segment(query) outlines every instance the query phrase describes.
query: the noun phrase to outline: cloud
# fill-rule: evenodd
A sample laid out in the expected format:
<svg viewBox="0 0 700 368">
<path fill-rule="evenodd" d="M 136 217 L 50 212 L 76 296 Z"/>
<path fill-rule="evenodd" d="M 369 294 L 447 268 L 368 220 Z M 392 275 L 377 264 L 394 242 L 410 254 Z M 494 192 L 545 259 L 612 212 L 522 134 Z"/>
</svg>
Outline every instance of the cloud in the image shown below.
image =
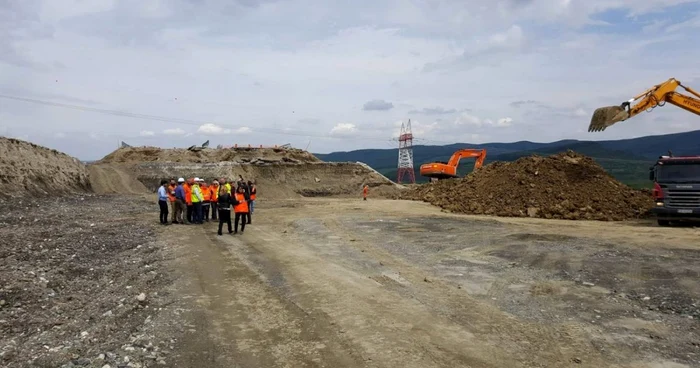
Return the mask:
<svg viewBox="0 0 700 368">
<path fill-rule="evenodd" d="M 346 136 L 354 134 L 357 132 L 357 128 L 355 124 L 349 123 L 338 123 L 340 124 L 336 124 L 330 131 L 330 134 L 334 136 Z"/>
<path fill-rule="evenodd" d="M 366 102 L 363 107 L 364 112 L 365 111 L 386 111 L 391 109 L 395 106 L 390 102 L 389 102 L 382 100 L 372 100 L 367 102 Z"/>
<path fill-rule="evenodd" d="M 512 107 L 518 108 L 527 105 L 533 105 L 540 104 L 536 101 L 532 100 L 521 100 L 517 101 L 514 101 L 509 104 Z"/>
<path fill-rule="evenodd" d="M 240 134 L 249 134 L 253 131 L 248 127 L 240 127 L 235 129 L 225 128 L 221 126 L 211 123 L 207 123 L 200 126 L 196 132 L 205 135 L 217 135 Z"/>
<path fill-rule="evenodd" d="M 210 123 L 207 123 L 202 125 L 198 127 L 197 133 L 208 135 L 229 134 L 230 134 L 232 130 L 224 128 L 218 125 Z"/>
<path fill-rule="evenodd" d="M 150 137 L 155 136 L 155 132 L 151 131 L 144 130 L 139 133 L 139 135 L 142 137 Z"/>
<path fill-rule="evenodd" d="M 173 136 L 181 136 L 186 134 L 186 131 L 180 128 L 171 128 L 169 129 L 165 129 L 163 132 L 163 134 Z"/>
<path fill-rule="evenodd" d="M 408 112 L 414 114 L 430 115 L 434 115 L 453 114 L 458 112 L 457 110 L 453 108 L 449 109 L 437 106 L 437 107 L 428 108 L 424 108 L 420 110 L 412 110 Z"/>
<path fill-rule="evenodd" d="M 513 119 L 509 117 L 505 117 L 497 120 L 495 125 L 499 127 L 508 127 L 512 125 Z"/>
<path fill-rule="evenodd" d="M 495 120 L 487 119 L 483 119 L 479 117 L 465 112 L 459 115 L 454 122 L 455 125 L 463 125 L 477 127 L 509 127 L 513 124 L 513 119 L 509 117 L 506 117 Z"/>
<path fill-rule="evenodd" d="M 584 1 L 518 0 L 428 1 L 330 2 L 321 7 L 310 0 L 107 1 L 30 0 L 0 2 L 0 69 L 2 73 L 0 124 L 41 139 L 44 144 L 78 157 L 100 158 L 114 149 L 110 143 L 137 139 L 142 131 L 154 132 L 159 145 L 186 147 L 199 140 L 201 126 L 212 145 L 229 144 L 231 135 L 246 134 L 246 141 L 269 145 L 289 143 L 296 147 L 306 147 L 311 139 L 315 152 L 387 147 L 387 140 L 399 134 L 394 122 L 412 117 L 415 136 L 436 143 L 480 140 L 617 139 L 660 133 L 655 117 L 685 122 L 688 112 L 670 107 L 643 114 L 600 133 L 587 133 L 588 117 L 596 107 L 620 103 L 669 77 L 667 70 L 696 90 L 700 74 L 690 61 L 700 58 L 700 48 L 687 47 L 697 40 L 698 1 L 677 0 L 592 0 Z M 658 58 L 683 49 L 683 58 Z M 666 125 L 668 133 L 683 131 L 684 127 Z M 354 128 L 338 126 L 338 121 L 353 122 Z M 95 141 L 85 132 L 93 131 L 100 131 Z M 35 103 L 10 97 L 42 100 Z M 333 139 L 315 139 L 322 134 Z"/>
</svg>

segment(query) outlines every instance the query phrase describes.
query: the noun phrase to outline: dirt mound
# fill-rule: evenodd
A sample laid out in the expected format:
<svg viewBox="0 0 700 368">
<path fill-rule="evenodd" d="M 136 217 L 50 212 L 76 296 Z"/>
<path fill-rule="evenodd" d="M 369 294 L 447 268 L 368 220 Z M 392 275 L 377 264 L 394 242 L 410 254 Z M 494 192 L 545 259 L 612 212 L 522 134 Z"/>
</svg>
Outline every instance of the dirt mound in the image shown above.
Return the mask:
<svg viewBox="0 0 700 368">
<path fill-rule="evenodd" d="M 137 180 L 129 168 L 114 164 L 91 164 L 88 167 L 92 189 L 96 194 L 140 194 L 149 192 L 143 184 Z"/>
<path fill-rule="evenodd" d="M 193 151 L 178 148 L 166 149 L 155 147 L 127 147 L 118 149 L 105 157 L 97 163 L 124 163 L 129 164 L 145 162 L 204 163 L 228 161 L 228 162 L 251 163 L 273 161 L 300 162 L 300 163 L 321 162 L 318 158 L 306 151 L 293 148 L 251 148 L 245 147 L 216 149 L 212 148 L 206 148 L 199 151 Z"/>
<path fill-rule="evenodd" d="M 37 195 L 53 195 L 89 191 L 90 187 L 88 172 L 84 164 L 77 159 L 60 152 L 27 142 L 15 139 L 0 137 L 0 196 L 8 197 L 23 196 L 28 194 Z"/>
<path fill-rule="evenodd" d="M 399 186 L 387 178 L 365 165 L 351 162 L 337 163 L 314 162 L 308 163 L 292 163 L 279 161 L 274 163 L 255 164 L 228 162 L 204 163 L 198 164 L 162 162 L 164 163 L 145 162 L 134 166 L 132 171 L 137 173 L 136 178 L 150 191 L 155 191 L 162 179 L 182 177 L 199 177 L 209 181 L 219 177 L 236 178 L 240 175 L 247 180 L 255 180 L 258 188 L 258 198 L 263 200 L 272 199 L 290 199 L 304 197 L 354 196 L 361 197 L 362 186 L 366 184 L 370 187 L 370 195 L 374 197 L 384 197 L 399 190 Z"/>
<path fill-rule="evenodd" d="M 401 199 L 422 200 L 454 212 L 516 217 L 531 217 L 564 219 L 613 220 L 621 220 L 644 217 L 653 204 L 651 196 L 641 191 L 635 190 L 617 181 L 592 159 L 569 150 L 568 152 L 546 157 L 534 156 L 524 157 L 512 162 L 494 162 L 469 175 L 464 178 L 440 181 L 436 183 L 423 185 L 400 194 Z"/>
</svg>

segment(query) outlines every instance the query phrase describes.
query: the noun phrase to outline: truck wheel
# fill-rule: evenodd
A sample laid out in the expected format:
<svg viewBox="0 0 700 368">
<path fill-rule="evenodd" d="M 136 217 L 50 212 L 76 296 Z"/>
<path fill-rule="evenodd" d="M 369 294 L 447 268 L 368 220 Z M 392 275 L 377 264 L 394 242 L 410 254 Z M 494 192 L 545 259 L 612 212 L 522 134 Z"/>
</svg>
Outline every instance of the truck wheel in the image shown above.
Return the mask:
<svg viewBox="0 0 700 368">
<path fill-rule="evenodd" d="M 668 220 L 657 220 L 658 225 L 661 226 L 668 226 L 670 225 L 670 221 Z"/>
</svg>

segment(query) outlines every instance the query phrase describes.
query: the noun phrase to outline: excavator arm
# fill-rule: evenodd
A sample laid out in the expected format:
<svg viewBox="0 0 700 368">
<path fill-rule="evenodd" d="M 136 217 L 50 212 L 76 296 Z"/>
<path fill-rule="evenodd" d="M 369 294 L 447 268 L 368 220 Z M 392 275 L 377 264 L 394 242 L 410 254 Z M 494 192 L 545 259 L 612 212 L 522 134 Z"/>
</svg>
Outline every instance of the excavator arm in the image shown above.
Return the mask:
<svg viewBox="0 0 700 368">
<path fill-rule="evenodd" d="M 682 85 L 680 81 L 670 77 L 670 79 L 649 89 L 641 94 L 617 106 L 602 107 L 595 110 L 588 129 L 589 132 L 603 131 L 608 127 L 618 122 L 624 121 L 644 111 L 653 109 L 659 106 L 664 106 L 667 102 L 700 116 L 700 93 L 686 86 Z M 674 91 L 678 86 L 694 96 L 688 96 Z"/>
<path fill-rule="evenodd" d="M 486 156 L 486 149 L 463 149 L 457 151 L 452 155 L 447 163 L 435 162 L 423 164 L 420 168 L 420 174 L 423 176 L 437 179 L 456 178 L 457 176 L 457 166 L 462 158 L 476 158 L 474 170 L 478 169 L 482 167 Z"/>
<path fill-rule="evenodd" d="M 486 151 L 481 149 L 463 149 L 457 151 L 453 154 L 447 164 L 456 168 L 462 158 L 476 158 L 474 169 L 478 169 L 482 166 L 485 159 Z"/>
</svg>

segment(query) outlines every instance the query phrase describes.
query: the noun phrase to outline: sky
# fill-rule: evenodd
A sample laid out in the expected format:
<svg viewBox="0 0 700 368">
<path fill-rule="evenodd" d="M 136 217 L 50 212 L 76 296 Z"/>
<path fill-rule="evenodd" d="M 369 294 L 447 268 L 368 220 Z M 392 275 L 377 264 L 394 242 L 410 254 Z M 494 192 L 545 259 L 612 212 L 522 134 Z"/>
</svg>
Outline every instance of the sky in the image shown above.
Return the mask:
<svg viewBox="0 0 700 368">
<path fill-rule="evenodd" d="M 319 153 L 367 148 L 396 148 L 401 123 L 411 121 L 415 144 L 510 142 L 524 140 L 547 142 L 562 139 L 619 139 L 700 129 L 697 117 L 670 104 L 593 134 L 586 131 L 595 107 L 616 105 L 671 77 L 700 90 L 700 48 L 696 39 L 700 31 L 700 0 L 387 0 L 383 1 L 285 0 L 0 0 L 0 135 L 23 139 L 68 153 L 83 160 L 98 159 L 117 148 L 121 141 L 134 146 L 186 147 L 209 140 L 211 145 L 290 145 Z"/>
</svg>

